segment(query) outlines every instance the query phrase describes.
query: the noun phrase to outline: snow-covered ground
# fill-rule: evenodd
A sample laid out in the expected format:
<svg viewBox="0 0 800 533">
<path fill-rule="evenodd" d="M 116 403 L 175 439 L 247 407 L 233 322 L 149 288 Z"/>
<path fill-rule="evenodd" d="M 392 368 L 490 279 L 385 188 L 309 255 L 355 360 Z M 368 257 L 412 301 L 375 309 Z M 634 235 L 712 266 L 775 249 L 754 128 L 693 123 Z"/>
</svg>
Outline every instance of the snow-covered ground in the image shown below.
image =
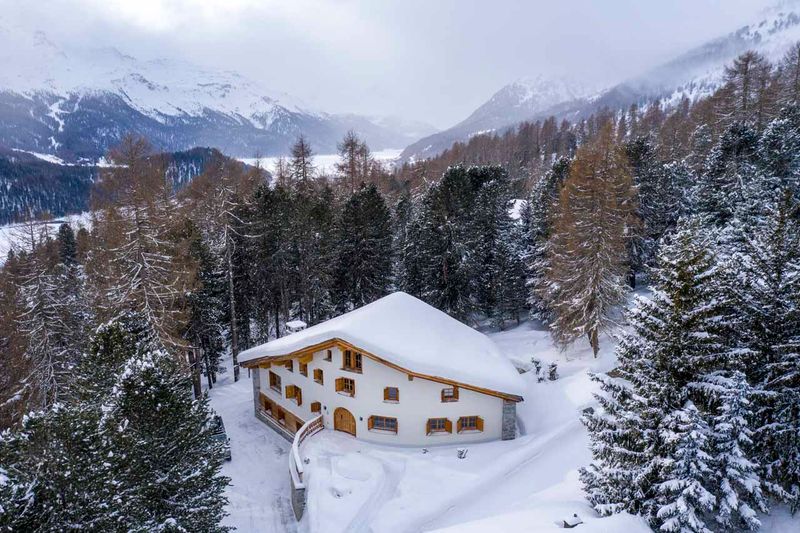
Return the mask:
<svg viewBox="0 0 800 533">
<path fill-rule="evenodd" d="M 0 266 L 4 263 L 10 250 L 22 246 L 24 242 L 29 242 L 29 238 L 26 237 L 30 230 L 29 224 L 21 223 L 19 224 L 10 224 L 0 226 Z M 34 223 L 34 232 L 38 239 L 40 235 L 46 234 L 53 238 L 55 237 L 59 226 L 65 222 L 69 223 L 76 232 L 82 227 L 88 228 L 90 223 L 90 214 L 87 212 L 79 214 L 68 215 L 45 222 L 38 221 Z"/>
<path fill-rule="evenodd" d="M 306 467 L 308 502 L 303 520 L 296 525 L 289 504 L 288 444 L 253 417 L 252 389 L 248 378 L 234 385 L 229 371 L 211 392 L 212 404 L 223 417 L 232 443 L 233 461 L 224 468 L 233 481 L 228 493 L 231 515 L 226 522 L 242 531 L 361 532 L 412 533 L 434 531 L 451 533 L 520 532 L 554 531 L 561 529 L 561 521 L 577 514 L 584 522 L 576 532 L 634 533 L 651 531 L 640 518 L 628 515 L 599 518 L 585 501 L 578 477 L 578 468 L 589 462 L 588 438 L 579 418 L 582 409 L 593 404 L 592 392 L 597 389 L 586 373 L 614 368 L 613 338 L 602 338 L 600 358 L 593 358 L 588 344 L 582 342 L 563 354 L 554 347 L 547 332 L 534 322 L 527 322 L 504 332 L 489 333 L 502 351 L 519 366 L 529 368 L 532 355 L 541 360 L 545 369 L 552 360 L 558 363 L 559 380 L 538 383 L 533 371 L 522 374 L 526 382 L 525 400 L 517 409 L 521 436 L 515 440 L 468 445 L 466 459 L 457 458 L 458 446 L 439 446 L 426 449 L 382 446 L 362 442 L 342 433 L 325 430 L 305 442 L 300 454 L 310 461 Z M 763 519 L 765 532 L 800 531 L 800 522 L 781 508 Z"/>
<path fill-rule="evenodd" d="M 314 154 L 313 159 L 314 165 L 321 174 L 331 175 L 335 173 L 335 165 L 340 159 L 340 154 Z M 373 157 L 385 165 L 391 166 L 398 158 L 403 149 L 385 149 L 378 151 L 372 152 Z M 275 168 L 276 163 L 279 157 L 263 157 L 261 158 L 243 158 L 239 160 L 250 165 L 260 164 L 260 166 L 268 171 L 272 172 Z"/>
</svg>

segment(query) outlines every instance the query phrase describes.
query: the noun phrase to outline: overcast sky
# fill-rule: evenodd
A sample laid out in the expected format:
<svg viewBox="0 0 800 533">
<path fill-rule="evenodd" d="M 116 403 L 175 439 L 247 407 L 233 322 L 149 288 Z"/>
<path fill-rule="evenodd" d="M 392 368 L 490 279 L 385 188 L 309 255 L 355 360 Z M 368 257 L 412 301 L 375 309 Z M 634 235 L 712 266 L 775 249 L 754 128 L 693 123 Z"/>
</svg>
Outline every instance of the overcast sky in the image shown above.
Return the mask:
<svg viewBox="0 0 800 533">
<path fill-rule="evenodd" d="M 704 41 L 733 30 L 755 18 L 771 0 L 359 0 L 0 0 L 0 12 L 5 18 L 43 30 L 62 42 L 113 47 L 144 59 L 170 55 L 206 66 L 234 69 L 275 89 L 295 95 L 311 106 L 325 111 L 391 115 L 424 120 L 442 129 L 458 122 L 505 84 L 523 76 L 564 74 L 589 83 L 608 83 L 630 76 Z"/>
</svg>

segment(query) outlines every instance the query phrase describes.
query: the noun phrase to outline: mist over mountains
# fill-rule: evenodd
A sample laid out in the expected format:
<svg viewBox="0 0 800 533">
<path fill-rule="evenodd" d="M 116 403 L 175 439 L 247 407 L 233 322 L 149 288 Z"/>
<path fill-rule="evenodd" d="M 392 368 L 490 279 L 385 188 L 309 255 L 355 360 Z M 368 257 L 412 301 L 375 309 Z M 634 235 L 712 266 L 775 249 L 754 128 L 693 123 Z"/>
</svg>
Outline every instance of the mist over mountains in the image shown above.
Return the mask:
<svg viewBox="0 0 800 533">
<path fill-rule="evenodd" d="M 502 130 L 524 121 L 542 119 L 550 116 L 571 120 L 583 118 L 603 108 L 614 110 L 623 109 L 633 104 L 645 105 L 657 99 L 673 103 L 684 97 L 694 100 L 710 94 L 722 84 L 725 65 L 747 50 L 755 50 L 774 61 L 780 58 L 791 45 L 800 39 L 800 14 L 795 3 L 790 2 L 775 9 L 767 15 L 726 35 L 713 39 L 637 76 L 606 88 L 587 87 L 575 77 L 553 79 L 542 76 L 521 79 L 503 87 L 466 119 L 452 127 L 423 138 L 407 147 L 401 155 L 403 159 L 421 159 L 433 156 L 450 147 L 454 142 L 463 141 L 476 134 Z"/>
</svg>

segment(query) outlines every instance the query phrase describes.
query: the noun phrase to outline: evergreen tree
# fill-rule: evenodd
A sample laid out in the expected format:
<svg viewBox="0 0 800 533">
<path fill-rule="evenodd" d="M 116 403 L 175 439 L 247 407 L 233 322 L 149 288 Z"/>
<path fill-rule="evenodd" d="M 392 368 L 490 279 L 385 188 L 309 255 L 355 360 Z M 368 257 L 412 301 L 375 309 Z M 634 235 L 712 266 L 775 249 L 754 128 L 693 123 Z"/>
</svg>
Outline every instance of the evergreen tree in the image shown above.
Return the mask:
<svg viewBox="0 0 800 533">
<path fill-rule="evenodd" d="M 712 449 L 707 442 L 697 449 L 691 449 L 692 434 L 709 424 L 704 414 L 698 415 L 693 404 L 704 399 L 698 391 L 700 381 L 737 351 L 731 340 L 730 304 L 723 298 L 721 276 L 708 242 L 702 238 L 698 223 L 680 224 L 671 244 L 660 247 L 658 269 L 653 272 L 653 294 L 651 299 L 639 298 L 627 317 L 632 330 L 621 338 L 617 351 L 619 380 L 603 375 L 594 376 L 604 393 L 597 396 L 603 411 L 584 417 L 590 435 L 593 463 L 580 473 L 590 501 L 599 512 L 606 514 L 622 510 L 642 514 L 655 528 L 669 521 L 672 527 L 696 525 L 704 520 L 690 512 L 692 506 L 700 512 L 707 511 L 708 498 L 701 488 L 710 489 L 709 479 L 702 479 L 688 469 Z"/>
<path fill-rule="evenodd" d="M 757 156 L 758 136 L 752 127 L 738 122 L 732 124 L 722 135 L 710 154 L 706 166 L 706 171 L 698 180 L 692 192 L 693 211 L 697 214 L 706 217 L 709 223 L 718 227 L 727 223 L 734 217 L 736 210 L 744 201 L 745 186 L 758 178 L 758 161 Z"/>
<path fill-rule="evenodd" d="M 671 413 L 664 421 L 664 427 L 661 432 L 663 441 L 668 448 L 672 448 L 670 458 L 664 461 L 664 480 L 658 486 L 660 497 L 660 506 L 656 515 L 661 524 L 658 530 L 670 532 L 682 532 L 712 533 L 706 524 L 707 516 L 715 507 L 716 499 L 712 493 L 708 482 L 712 471 L 710 464 L 712 457 L 708 454 L 710 429 L 697 409 L 690 401 L 685 407 Z"/>
<path fill-rule="evenodd" d="M 742 229 L 741 248 L 730 260 L 740 272 L 732 285 L 738 310 L 742 317 L 742 341 L 747 349 L 744 369 L 756 390 L 754 399 L 757 422 L 755 439 L 759 461 L 765 470 L 765 478 L 771 491 L 784 499 L 797 502 L 800 492 L 800 413 L 797 407 L 800 394 L 800 296 L 800 229 L 795 214 L 797 206 L 788 190 L 784 199 L 762 224 Z"/>
<path fill-rule="evenodd" d="M 228 480 L 218 474 L 225 456 L 220 443 L 212 438 L 211 414 L 206 399 L 193 399 L 189 382 L 180 371 L 176 358 L 165 351 L 147 318 L 129 313 L 100 327 L 93 340 L 92 347 L 78 366 L 74 404 L 57 404 L 53 409 L 27 417 L 19 431 L 4 433 L 0 441 L 0 463 L 5 477 L 0 485 L 0 524 L 11 530 L 58 531 L 73 529 L 96 531 L 227 531 L 220 523 L 226 501 L 223 492 Z"/>
<path fill-rule="evenodd" d="M 547 243 L 551 236 L 558 198 L 562 184 L 568 175 L 570 161 L 564 157 L 553 163 L 551 170 L 547 173 L 535 184 L 528 201 L 521 215 L 524 229 L 524 259 L 528 276 L 527 283 L 529 291 L 528 302 L 533 317 L 542 320 L 547 320 L 548 313 L 540 294 L 546 282 L 544 275 L 547 269 Z"/>
<path fill-rule="evenodd" d="M 390 214 L 382 196 L 374 185 L 363 186 L 350 197 L 342 209 L 336 225 L 336 262 L 334 270 L 337 310 L 344 312 L 362 306 L 387 294 L 391 286 L 392 266 L 392 238 Z"/>
<path fill-rule="evenodd" d="M 187 322 L 186 331 L 182 334 L 194 347 L 200 349 L 200 357 L 194 364 L 202 366 L 202 372 L 206 377 L 210 389 L 216 381 L 216 374 L 224 370 L 221 360 L 225 345 L 223 328 L 225 309 L 225 277 L 217 257 L 213 254 L 195 225 L 187 220 L 186 239 L 189 244 L 189 256 L 196 266 L 194 273 L 194 287 L 187 299 L 189 317 Z"/>
<path fill-rule="evenodd" d="M 716 521 L 726 529 L 737 527 L 754 530 L 760 528 L 760 522 L 756 517 L 756 511 L 767 512 L 767 505 L 761 491 L 762 483 L 758 472 L 759 466 L 753 459 L 752 451 L 754 447 L 750 425 L 753 418 L 753 411 L 751 401 L 753 390 L 744 374 L 737 370 L 730 372 L 716 372 L 704 378 L 701 388 L 716 399 L 718 413 L 713 417 L 711 430 L 713 482 L 717 495 L 718 507 Z"/>
<path fill-rule="evenodd" d="M 57 238 L 59 249 L 59 254 L 60 262 L 66 265 L 71 265 L 75 263 L 77 259 L 77 242 L 73 231 L 69 224 L 63 223 L 59 228 Z"/>
</svg>

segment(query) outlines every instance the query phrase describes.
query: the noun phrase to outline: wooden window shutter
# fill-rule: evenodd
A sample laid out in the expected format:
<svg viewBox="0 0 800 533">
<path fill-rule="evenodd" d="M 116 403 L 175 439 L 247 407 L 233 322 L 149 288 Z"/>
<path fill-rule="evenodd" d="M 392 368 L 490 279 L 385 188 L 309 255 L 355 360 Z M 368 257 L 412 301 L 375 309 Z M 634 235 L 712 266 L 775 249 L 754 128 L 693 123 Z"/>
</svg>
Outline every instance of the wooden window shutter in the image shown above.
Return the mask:
<svg viewBox="0 0 800 533">
<path fill-rule="evenodd" d="M 477 417 L 477 428 L 479 431 L 483 431 L 484 427 L 484 422 L 482 418 L 481 417 Z"/>
<path fill-rule="evenodd" d="M 383 397 L 384 401 L 389 400 L 389 388 L 387 387 L 384 388 L 384 393 Z"/>
<path fill-rule="evenodd" d="M 294 396 L 294 386 L 292 385 L 287 385 L 285 388 L 285 396 L 287 399 L 295 397 Z"/>
<path fill-rule="evenodd" d="M 431 421 L 429 418 L 426 423 L 426 434 L 430 434 L 431 432 Z"/>
<path fill-rule="evenodd" d="M 336 378 L 335 383 L 335 388 L 336 392 L 344 390 L 344 378 L 339 377 L 341 378 Z"/>
<path fill-rule="evenodd" d="M 459 418 L 457 422 L 457 432 L 459 432 L 459 434 L 462 430 L 463 424 L 463 418 Z"/>
<path fill-rule="evenodd" d="M 298 387 L 295 386 L 295 396 L 297 403 L 298 406 L 302 405 L 302 390 Z"/>
<path fill-rule="evenodd" d="M 310 406 L 311 412 L 313 413 L 317 413 L 321 412 L 321 403 L 319 402 L 312 402 Z"/>
<path fill-rule="evenodd" d="M 370 416 L 368 420 L 368 428 L 369 430 L 373 429 L 374 425 L 374 416 Z"/>
<path fill-rule="evenodd" d="M 445 428 L 446 432 L 451 433 L 452 433 L 452 424 L 451 420 L 447 419 L 445 421 Z"/>
</svg>

